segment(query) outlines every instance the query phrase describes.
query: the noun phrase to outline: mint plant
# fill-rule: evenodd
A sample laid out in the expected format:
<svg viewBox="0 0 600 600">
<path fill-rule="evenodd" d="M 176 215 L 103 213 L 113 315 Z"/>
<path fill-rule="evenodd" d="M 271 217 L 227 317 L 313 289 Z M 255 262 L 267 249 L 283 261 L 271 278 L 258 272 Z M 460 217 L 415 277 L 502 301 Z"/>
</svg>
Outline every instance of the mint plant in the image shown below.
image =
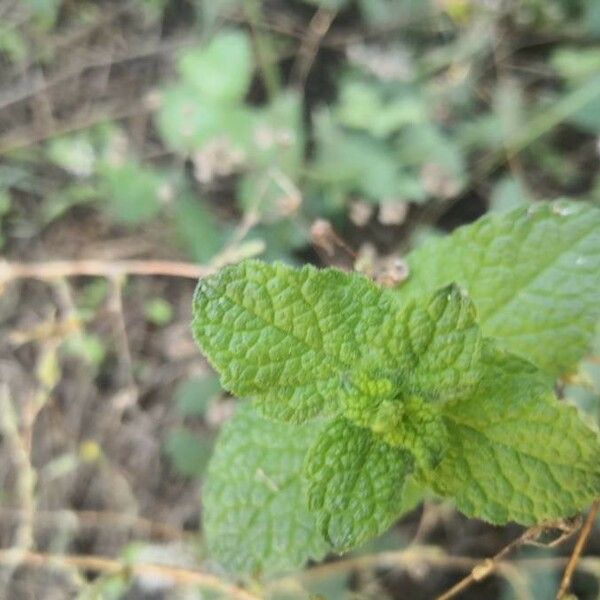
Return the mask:
<svg viewBox="0 0 600 600">
<path fill-rule="evenodd" d="M 398 288 L 383 288 L 359 273 L 247 261 L 200 280 L 195 296 L 193 330 L 198 343 L 220 375 L 223 387 L 237 396 L 252 398 L 225 427 L 209 467 L 204 500 L 204 528 L 213 555 L 236 572 L 280 571 L 300 565 L 309 557 L 317 559 L 330 550 L 344 552 L 387 529 L 397 518 L 417 503 L 426 489 L 453 501 L 462 513 L 500 525 L 511 521 L 529 525 L 576 514 L 600 495 L 600 440 L 597 430 L 578 415 L 576 408 L 557 398 L 553 388 L 556 378 L 573 370 L 586 351 L 600 315 L 600 210 L 579 202 L 540 203 L 502 215 L 490 215 L 408 255 L 411 277 Z"/>
</svg>

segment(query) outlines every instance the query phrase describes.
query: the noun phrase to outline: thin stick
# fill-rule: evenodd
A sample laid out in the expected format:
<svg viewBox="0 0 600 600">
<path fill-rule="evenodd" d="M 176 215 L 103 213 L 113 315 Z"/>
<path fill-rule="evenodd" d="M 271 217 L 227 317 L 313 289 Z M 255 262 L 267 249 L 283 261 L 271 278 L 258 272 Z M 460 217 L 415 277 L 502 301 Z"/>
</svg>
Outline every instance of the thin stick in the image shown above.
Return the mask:
<svg viewBox="0 0 600 600">
<path fill-rule="evenodd" d="M 0 563 L 10 564 L 19 563 L 45 568 L 60 566 L 107 574 L 132 574 L 138 576 L 150 576 L 166 578 L 181 586 L 195 585 L 220 592 L 228 598 L 239 600 L 260 600 L 259 597 L 241 588 L 226 582 L 211 574 L 205 573 L 192 569 L 156 564 L 129 564 L 114 559 L 93 555 L 59 555 L 34 552 L 23 552 L 10 550 L 0 550 Z"/>
<path fill-rule="evenodd" d="M 155 275 L 196 279 L 214 272 L 217 268 L 192 263 L 162 260 L 138 260 L 106 261 L 91 259 L 84 259 L 80 260 L 64 260 L 30 263 L 24 263 L 0 261 L 0 283 L 21 279 L 29 278 L 43 280 L 79 276 L 96 276 L 113 278 L 125 275 Z"/>
<path fill-rule="evenodd" d="M 436 546 L 424 545 L 416 545 L 402 550 L 384 552 L 352 557 L 333 562 L 324 563 L 310 568 L 300 574 L 301 579 L 310 581 L 317 580 L 354 570 L 363 570 L 373 568 L 385 568 L 404 567 L 411 564 L 424 563 L 442 568 L 451 568 L 463 570 L 472 569 L 479 561 L 471 557 L 447 555 L 442 549 Z"/>
<path fill-rule="evenodd" d="M 341 574 L 346 574 L 352 571 L 363 571 L 375 568 L 379 569 L 398 570 L 408 569 L 413 565 L 425 564 L 442 569 L 469 570 L 481 564 L 481 560 L 467 556 L 449 555 L 437 546 L 416 546 L 405 550 L 391 551 L 348 558 L 311 567 L 299 574 L 299 578 L 303 581 L 317 581 Z M 535 570 L 563 568 L 567 562 L 567 557 L 553 556 L 540 558 L 525 557 L 511 561 L 505 560 L 499 561 L 497 567 L 498 573 L 506 577 L 506 568 L 514 567 L 518 569 Z M 579 563 L 581 568 L 592 574 L 597 574 L 600 569 L 600 558 L 594 557 L 583 557 Z M 269 591 L 283 589 L 295 578 L 283 577 L 272 581 L 268 585 Z"/>
<path fill-rule="evenodd" d="M 299 574 L 299 579 L 303 582 L 314 582 L 354 571 L 363 572 L 371 569 L 406 570 L 423 565 L 440 569 L 447 569 L 469 571 L 481 565 L 481 560 L 467 556 L 449 555 L 441 548 L 436 546 L 418 545 L 407 549 L 352 557 L 311 567 Z M 538 558 L 525 557 L 511 561 L 505 560 L 498 561 L 496 567 L 498 574 L 506 578 L 516 589 L 521 583 L 515 576 L 516 572 L 522 570 L 542 570 L 562 568 L 567 562 L 567 557 L 554 556 L 550 557 Z M 271 593 L 285 589 L 298 580 L 292 577 L 283 577 L 272 581 L 267 586 L 267 590 Z M 600 558 L 592 557 L 584 557 L 580 562 L 580 567 L 595 576 L 600 568 Z"/>
<path fill-rule="evenodd" d="M 165 260 L 122 260 L 112 261 L 92 259 L 61 260 L 26 263 L 12 262 L 0 259 L 0 285 L 14 280 L 31 278 L 44 281 L 77 276 L 97 276 L 116 280 L 125 275 L 161 276 L 187 278 L 196 280 L 214 273 L 222 267 L 260 254 L 264 251 L 264 243 L 254 243 L 245 247 L 239 245 L 242 239 L 255 224 L 253 218 L 240 223 L 240 238 L 236 237 L 232 243 L 226 247 L 207 264 L 202 264 Z"/>
<path fill-rule="evenodd" d="M 173 541 L 183 540 L 194 535 L 190 532 L 187 532 L 160 522 L 154 521 L 143 517 L 122 513 L 107 511 L 56 509 L 58 510 L 36 510 L 33 516 L 36 527 L 45 528 L 51 528 L 64 526 L 72 519 L 74 527 L 84 528 L 108 527 L 134 530 L 138 535 L 164 540 Z M 24 509 L 0 507 L 0 522 L 19 520 L 23 518 L 25 514 Z"/>
<path fill-rule="evenodd" d="M 75 64 L 73 68 L 68 68 L 58 74 L 51 79 L 37 79 L 32 82 L 28 81 L 21 85 L 16 85 L 7 90 L 0 93 L 0 110 L 29 99 L 39 93 L 46 93 L 59 86 L 63 85 L 70 80 L 81 76 L 85 71 L 106 67 L 113 68 L 125 63 L 166 53 L 173 53 L 184 47 L 189 46 L 194 42 L 192 38 L 180 38 L 175 40 L 157 44 L 153 42 L 142 46 L 126 54 L 114 56 L 102 56 L 94 55 L 92 60 Z"/>
<path fill-rule="evenodd" d="M 567 564 L 556 598 L 560 600 L 565 597 L 570 587 L 572 579 L 583 551 L 593 528 L 600 506 L 600 499 L 594 502 L 583 526 L 572 554 Z"/>
<path fill-rule="evenodd" d="M 303 40 L 298 51 L 297 59 L 292 68 L 292 72 L 291 79 L 295 88 L 302 90 L 304 87 L 308 76 L 318 52 L 321 42 L 329 30 L 337 14 L 335 10 L 319 7 L 313 16 L 309 24 L 306 36 Z"/>
<path fill-rule="evenodd" d="M 481 581 L 491 575 L 498 567 L 500 563 L 508 554 L 528 541 L 538 538 L 541 533 L 547 528 L 543 525 L 539 525 L 527 529 L 523 534 L 500 550 L 496 555 L 481 562 L 474 567 L 468 576 L 461 580 L 451 588 L 437 598 L 437 600 L 449 600 L 455 597 L 476 582 Z"/>
<path fill-rule="evenodd" d="M 262 19 L 261 8 L 260 4 L 255 0 L 245 0 L 244 5 L 247 20 L 249 25 L 257 60 L 268 96 L 271 100 L 276 97 L 280 88 L 280 79 L 278 70 L 276 54 L 273 50 L 270 37 L 261 32 L 258 25 Z"/>
<path fill-rule="evenodd" d="M 133 116 L 139 116 L 141 112 L 152 112 L 149 108 L 137 105 L 120 107 L 113 104 L 89 111 L 85 108 L 72 118 L 57 123 L 55 129 L 49 132 L 34 133 L 29 125 L 17 128 L 0 138 L 0 154 L 7 153 L 33 145 L 42 143 L 51 138 L 89 128 L 99 123 L 111 120 L 119 120 Z"/>
</svg>

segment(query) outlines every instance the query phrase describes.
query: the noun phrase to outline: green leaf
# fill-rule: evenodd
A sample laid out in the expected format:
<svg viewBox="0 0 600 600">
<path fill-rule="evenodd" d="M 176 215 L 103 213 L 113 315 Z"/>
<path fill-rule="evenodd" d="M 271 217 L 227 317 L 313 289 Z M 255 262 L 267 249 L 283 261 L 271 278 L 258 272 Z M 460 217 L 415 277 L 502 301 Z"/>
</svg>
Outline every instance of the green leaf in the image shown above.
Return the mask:
<svg viewBox="0 0 600 600">
<path fill-rule="evenodd" d="M 466 166 L 461 146 L 431 123 L 422 123 L 408 126 L 401 133 L 397 142 L 398 152 L 397 161 L 406 166 L 417 170 L 426 195 L 436 198 L 446 198 L 455 196 L 461 191 L 465 182 Z"/>
<path fill-rule="evenodd" d="M 271 170 L 276 168 L 290 177 L 296 175 L 303 161 L 305 148 L 301 97 L 297 94 L 290 91 L 278 95 L 270 104 L 256 111 L 253 126 L 253 138 L 247 149 L 249 158 L 255 168 Z"/>
<path fill-rule="evenodd" d="M 584 48 L 586 47 L 570 47 L 561 45 L 553 54 L 550 60 L 551 66 L 556 69 L 559 75 L 567 80 L 584 81 L 588 78 L 593 76 L 600 71 L 600 49 L 596 47 Z"/>
<path fill-rule="evenodd" d="M 375 85 L 358 80 L 349 80 L 343 84 L 340 95 L 340 103 L 336 111 L 336 115 L 340 123 L 348 127 L 365 130 L 377 138 L 384 138 L 397 131 L 407 124 L 423 122 L 427 120 L 427 114 L 422 99 L 410 89 L 386 101 Z"/>
<path fill-rule="evenodd" d="M 50 30 L 56 22 L 62 2 L 62 0 L 24 0 L 23 4 L 25 8 L 31 10 L 34 21 L 45 30 Z"/>
<path fill-rule="evenodd" d="M 24 37 L 19 30 L 10 26 L 10 24 L 0 24 L 0 53 L 6 54 L 9 59 L 13 62 L 20 62 L 24 60 L 27 55 L 28 48 Z"/>
<path fill-rule="evenodd" d="M 308 511 L 302 486 L 301 473 L 306 453 L 321 429 L 313 423 L 305 426 L 297 426 L 265 420 L 254 412 L 249 404 L 239 408 L 233 419 L 224 427 L 210 463 L 204 494 L 204 527 L 210 552 L 231 570 L 239 573 L 278 572 L 300 567 L 309 557 L 319 559 L 327 552 L 328 546 L 318 531 L 314 516 Z"/>
<path fill-rule="evenodd" d="M 387 529 L 395 519 L 406 510 L 403 504 L 403 494 L 406 477 L 412 469 L 412 456 L 404 450 L 389 446 L 367 429 L 356 426 L 340 417 L 327 425 L 306 457 L 304 472 L 307 482 L 308 507 L 316 516 L 319 527 L 325 538 L 339 551 L 353 547 Z"/>
<path fill-rule="evenodd" d="M 181 413 L 185 416 L 204 416 L 210 404 L 221 392 L 221 387 L 217 377 L 211 374 L 202 377 L 192 378 L 181 383 L 178 387 L 174 395 L 174 399 L 178 406 Z"/>
<path fill-rule="evenodd" d="M 315 118 L 316 152 L 311 168 L 311 175 L 327 195 L 337 196 L 340 206 L 348 195 L 359 193 L 364 195 L 366 199 L 377 202 L 394 198 L 419 201 L 425 197 L 419 179 L 402 169 L 392 150 L 387 143 L 364 134 L 346 131 L 337 125 L 326 112 L 319 112 Z"/>
<path fill-rule="evenodd" d="M 498 350 L 490 342 L 484 346 L 482 378 L 476 392 L 468 397 L 445 404 L 442 408 L 448 431 L 447 448 L 439 467 L 423 475 L 433 489 L 442 495 L 452 497 L 459 509 L 466 514 L 498 524 L 514 521 L 528 525 L 571 515 L 583 509 L 600 495 L 600 440 L 597 432 L 586 426 L 573 407 L 556 400 L 543 375 L 531 364 L 517 357 Z"/>
<path fill-rule="evenodd" d="M 182 78 L 181 82 L 165 89 L 162 94 L 160 111 L 156 115 L 158 131 L 169 146 L 183 153 L 189 153 L 197 150 L 211 140 L 226 141 L 237 153 L 252 147 L 252 130 L 255 117 L 254 111 L 244 106 L 243 101 L 251 80 L 253 68 L 250 46 L 247 36 L 240 32 L 231 31 L 219 33 L 207 46 L 185 51 L 180 57 L 178 66 Z"/>
<path fill-rule="evenodd" d="M 333 269 L 318 270 L 309 266 L 299 270 L 277 263 L 270 265 L 256 261 L 245 261 L 200 281 L 195 295 L 193 328 L 196 339 L 221 376 L 223 386 L 238 396 L 254 396 L 262 412 L 277 419 L 301 422 L 322 412 L 336 414 L 343 407 L 349 418 L 364 426 L 372 426 L 380 403 L 388 399 L 398 404 L 404 396 L 416 393 L 426 399 L 445 400 L 473 382 L 472 366 L 477 359 L 480 338 L 471 304 L 456 288 L 443 289 L 419 307 L 413 301 L 402 305 L 394 291 L 382 288 L 358 273 L 349 274 Z"/>
<path fill-rule="evenodd" d="M 203 474 L 208 463 L 213 446 L 213 439 L 203 439 L 186 429 L 176 429 L 171 431 L 165 445 L 165 451 L 167 455 L 181 474 L 192 477 L 197 477 Z"/>
<path fill-rule="evenodd" d="M 163 298 L 157 297 L 147 300 L 144 304 L 144 315 L 148 321 L 158 326 L 164 326 L 173 320 L 173 308 L 172 304 Z"/>
<path fill-rule="evenodd" d="M 423 468 L 429 468 L 438 463 L 445 447 L 446 429 L 441 419 L 440 405 L 453 399 L 464 397 L 475 389 L 480 377 L 481 333 L 475 321 L 474 308 L 470 300 L 454 285 L 439 291 L 420 305 L 409 301 L 395 319 L 395 369 L 388 371 L 381 361 L 378 369 L 361 371 L 358 367 L 344 379 L 346 392 L 341 398 L 345 416 L 361 426 L 370 428 L 389 444 L 409 449 Z"/>
<path fill-rule="evenodd" d="M 382 293 L 374 283 L 359 275 L 350 276 L 334 269 L 320 270 L 309 267 L 297 270 L 278 263 L 270 265 L 256 261 L 246 261 L 241 264 L 226 268 L 214 276 L 200 280 L 195 296 L 193 329 L 196 339 L 220 374 L 224 387 L 239 396 L 256 396 L 263 411 L 284 420 L 302 421 L 314 416 L 326 408 L 329 413 L 338 410 L 336 399 L 341 389 L 343 371 L 353 369 L 361 357 L 384 360 L 384 349 L 374 347 L 368 342 L 382 331 L 384 321 L 391 321 L 392 312 L 385 308 L 396 299 L 390 293 L 382 301 Z"/>
<path fill-rule="evenodd" d="M 584 203 L 559 201 L 551 203 L 540 203 L 504 214 L 487 216 L 473 224 L 458 229 L 450 236 L 432 241 L 412 252 L 407 258 L 411 273 L 409 280 L 397 292 L 402 299 L 414 298 L 454 281 L 466 289 L 475 303 L 483 333 L 499 340 L 503 347 L 532 361 L 554 377 L 570 370 L 585 353 L 600 315 L 600 210 Z"/>
<path fill-rule="evenodd" d="M 492 212 L 508 212 L 524 205 L 528 205 L 531 201 L 528 197 L 527 191 L 521 181 L 511 176 L 505 176 L 495 183 L 491 193 L 489 204 L 489 210 Z"/>
<path fill-rule="evenodd" d="M 221 225 L 202 199 L 195 197 L 185 190 L 176 201 L 174 208 L 174 219 L 179 238 L 186 247 L 190 256 L 196 261 L 205 262 L 215 255 L 223 246 L 225 242 L 225 234 Z"/>
<path fill-rule="evenodd" d="M 234 102 L 242 100 L 249 86 L 252 74 L 252 60 L 250 44 L 246 35 L 238 31 L 225 31 L 216 36 L 207 46 L 185 51 L 179 59 L 178 67 L 184 81 L 194 88 L 196 94 L 202 98 L 217 102 Z"/>
<path fill-rule="evenodd" d="M 50 141 L 47 152 L 50 159 L 57 164 L 70 173 L 78 177 L 86 177 L 93 173 L 96 160 L 96 154 L 90 136 L 82 135 L 73 135 L 56 138 Z"/>
<path fill-rule="evenodd" d="M 161 209 L 160 192 L 165 180 L 160 174 L 133 161 L 128 161 L 119 165 L 105 165 L 101 170 L 101 185 L 111 210 L 117 219 L 128 224 L 135 224 L 149 219 L 157 214 Z"/>
<path fill-rule="evenodd" d="M 238 571 L 271 568 L 273 520 L 282 508 L 267 493 L 238 487 L 264 485 L 274 493 L 281 491 L 286 470 L 285 454 L 297 435 L 310 436 L 301 450 L 304 469 L 294 461 L 289 476 L 305 479 L 309 510 L 317 517 L 313 524 L 337 550 L 347 549 L 382 531 L 403 512 L 414 505 L 414 489 L 428 484 L 436 493 L 453 498 L 462 512 L 497 523 L 513 520 L 527 524 L 572 514 L 600 495 L 600 446 L 596 432 L 586 426 L 573 409 L 555 400 L 548 375 L 523 359 L 496 349 L 493 341 L 482 338 L 473 302 L 456 284 L 417 299 L 378 286 L 360 274 L 248 261 L 227 268 L 199 282 L 194 301 L 194 335 L 222 378 L 222 384 L 236 395 L 251 395 L 264 415 L 300 423 L 321 413 L 331 417 L 326 424 L 317 420 L 294 429 L 292 425 L 269 423 L 251 412 L 252 423 L 244 420 L 227 432 L 214 460 L 207 499 L 207 533 L 214 541 L 216 550 Z M 258 545 L 238 555 L 246 533 Z M 261 500 L 254 510 L 241 510 L 248 497 Z M 256 462 L 267 459 L 268 471 Z M 297 489 L 294 497 L 300 502 L 305 500 Z"/>
<path fill-rule="evenodd" d="M 249 148 L 254 115 L 251 110 L 241 105 L 218 102 L 199 96 L 194 87 L 184 83 L 172 86 L 164 90 L 160 109 L 156 116 L 158 130 L 164 141 L 172 148 L 183 153 L 189 153 L 197 150 L 212 139 L 226 140 L 235 150 Z"/>
</svg>

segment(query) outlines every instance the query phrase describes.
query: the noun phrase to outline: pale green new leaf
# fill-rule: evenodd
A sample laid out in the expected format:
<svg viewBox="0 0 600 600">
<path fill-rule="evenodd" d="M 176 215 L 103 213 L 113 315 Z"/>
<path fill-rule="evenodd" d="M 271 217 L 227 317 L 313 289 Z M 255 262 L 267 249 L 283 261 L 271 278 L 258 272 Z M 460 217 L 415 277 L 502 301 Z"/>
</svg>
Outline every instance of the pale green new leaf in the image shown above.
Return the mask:
<svg viewBox="0 0 600 600">
<path fill-rule="evenodd" d="M 478 390 L 467 398 L 456 400 L 441 406 L 448 431 L 446 452 L 438 468 L 424 475 L 432 488 L 441 495 L 453 498 L 458 508 L 465 514 L 499 524 L 514 521 L 528 525 L 572 515 L 583 509 L 600 495 L 600 440 L 597 432 L 586 426 L 572 406 L 557 400 L 541 374 L 533 365 L 517 357 L 495 349 L 491 343 L 484 346 L 484 368 Z"/>
<path fill-rule="evenodd" d="M 357 426 L 343 418 L 337 418 L 327 425 L 306 457 L 304 472 L 307 481 L 308 507 L 316 516 L 320 530 L 333 547 L 340 551 L 353 547 L 387 529 L 407 508 L 403 503 L 406 478 L 411 473 L 413 460 L 410 454 L 404 450 L 389 446 L 369 430 Z"/>
<path fill-rule="evenodd" d="M 320 431 L 312 422 L 310 426 L 297 426 L 265 420 L 247 404 L 238 408 L 237 413 L 223 429 L 210 463 L 203 498 L 204 513 L 203 517 L 204 529 L 209 549 L 212 555 L 229 569 L 238 573 L 281 572 L 301 566 L 309 558 L 319 559 L 327 552 L 328 546 L 318 531 L 315 518 L 308 510 L 301 479 L 302 466 L 308 449 Z"/>
<path fill-rule="evenodd" d="M 498 339 L 505 348 L 532 361 L 553 376 L 559 375 L 572 368 L 586 351 L 600 314 L 600 210 L 586 203 L 559 201 L 551 203 L 539 203 L 500 215 L 489 215 L 470 225 L 458 229 L 450 236 L 430 242 L 407 256 L 411 272 L 410 280 L 397 291 L 402 298 L 416 298 L 451 282 L 456 282 L 468 291 L 477 309 L 479 320 L 484 334 Z"/>
<path fill-rule="evenodd" d="M 408 391 L 421 393 L 429 400 L 438 401 L 464 395 L 478 380 L 478 364 L 481 351 L 481 332 L 476 320 L 476 311 L 473 303 L 465 291 L 453 284 L 439 290 L 432 295 L 426 294 L 421 299 L 407 303 L 395 333 L 412 358 L 409 369 L 403 376 Z"/>
</svg>

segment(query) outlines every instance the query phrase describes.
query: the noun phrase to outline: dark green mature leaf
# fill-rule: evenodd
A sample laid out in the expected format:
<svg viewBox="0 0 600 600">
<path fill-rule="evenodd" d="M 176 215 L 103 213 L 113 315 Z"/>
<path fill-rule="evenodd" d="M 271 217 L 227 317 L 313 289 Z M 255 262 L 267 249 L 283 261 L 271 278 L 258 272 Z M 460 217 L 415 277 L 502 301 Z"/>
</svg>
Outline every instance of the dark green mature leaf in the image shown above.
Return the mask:
<svg viewBox="0 0 600 600">
<path fill-rule="evenodd" d="M 341 389 L 342 372 L 370 353 L 381 359 L 381 352 L 371 347 L 369 340 L 382 330 L 388 311 L 379 308 L 381 294 L 373 283 L 362 277 L 351 277 L 337 270 L 318 271 L 310 267 L 296 270 L 281 264 L 269 265 L 255 261 L 247 261 L 242 264 L 226 268 L 214 276 L 201 280 L 195 296 L 193 329 L 197 340 L 221 375 L 224 387 L 239 396 L 255 395 L 265 412 L 287 420 L 302 421 L 326 409 L 330 412 L 338 409 L 336 399 Z"/>
<path fill-rule="evenodd" d="M 527 525 L 571 515 L 583 509 L 600 495 L 600 440 L 597 432 L 587 426 L 578 415 L 575 408 L 557 400 L 544 378 L 533 365 L 515 356 L 499 351 L 490 343 L 485 346 L 482 377 L 477 390 L 470 396 L 445 404 L 442 408 L 448 432 L 446 453 L 438 467 L 425 475 L 432 488 L 443 496 L 452 497 L 462 512 L 498 524 L 514 521 Z"/>
<path fill-rule="evenodd" d="M 194 300 L 194 335 L 221 376 L 223 385 L 238 396 L 252 396 L 264 415 L 298 423 L 321 414 L 332 420 L 301 426 L 297 431 L 311 432 L 300 454 L 308 453 L 303 472 L 294 466 L 294 479 L 305 479 L 309 505 L 325 537 L 338 549 L 349 548 L 380 532 L 415 501 L 404 494 L 409 484 L 428 485 L 441 496 L 452 497 L 463 512 L 500 524 L 512 520 L 527 524 L 572 515 L 600 495 L 600 445 L 597 432 L 587 427 L 574 410 L 555 400 L 549 375 L 524 359 L 498 349 L 494 340 L 482 338 L 473 303 L 462 288 L 452 284 L 429 295 L 427 278 L 416 271 L 405 292 L 381 288 L 360 274 L 311 267 L 297 268 L 248 260 L 200 281 Z M 503 309 L 523 287 L 529 293 L 561 262 L 557 256 L 577 250 L 577 267 L 595 259 L 593 236 L 579 222 L 579 236 L 569 230 L 580 207 L 558 203 L 529 212 L 513 211 L 514 231 L 506 224 L 507 214 L 466 230 L 464 244 L 479 256 L 480 269 L 449 267 L 470 277 L 487 321 L 502 329 L 492 316 Z M 233 537 L 235 510 L 217 511 L 230 485 L 238 497 L 228 473 L 227 461 L 251 473 L 258 471 L 238 457 L 237 442 L 245 446 L 239 453 L 252 458 L 252 443 L 265 457 L 264 447 L 272 442 L 265 422 L 255 415 L 257 440 L 250 431 L 254 425 L 230 431 L 211 475 L 220 490 L 206 502 L 213 539 Z M 246 563 L 237 569 L 261 569 L 260 556 L 272 556 L 269 525 L 265 531 L 252 531 L 258 545 L 249 551 Z M 527 222 L 532 218 L 555 243 L 541 266 L 518 265 L 531 259 L 534 242 L 543 245 L 545 237 Z M 275 433 L 276 454 L 283 460 L 286 434 L 294 446 L 293 427 L 272 422 Z M 594 312 L 587 303 L 596 292 L 588 287 L 595 274 L 579 268 L 584 313 Z M 262 509 L 278 505 L 282 488 L 277 482 Z M 464 248 L 441 244 L 438 251 L 454 260 Z M 445 275 L 435 257 L 431 258 L 433 278 Z M 234 548 L 222 550 L 218 549 L 228 562 L 235 562 Z M 505 275 L 509 258 L 517 265 L 512 278 Z M 501 299 L 485 295 L 482 281 Z M 262 522 L 258 506 L 251 522 Z M 517 303 L 515 313 L 524 320 L 523 308 Z M 566 223 L 567 231 L 560 231 L 556 221 Z M 557 300 L 560 307 L 567 292 L 562 291 Z M 510 241 L 515 232 L 523 244 Z M 283 461 L 274 470 L 283 474 Z M 513 288 L 509 295 L 500 283 Z M 559 318 L 550 311 L 550 320 Z"/>
<path fill-rule="evenodd" d="M 467 289 L 476 306 L 483 333 L 498 339 L 505 348 L 530 360 L 554 376 L 570 370 L 585 353 L 600 315 L 600 210 L 584 203 L 559 201 L 551 203 L 540 203 L 500 215 L 489 215 L 470 225 L 458 229 L 451 236 L 432 241 L 407 256 L 411 272 L 409 280 L 398 292 L 401 298 L 418 297 L 453 281 Z"/>
<path fill-rule="evenodd" d="M 302 467 L 307 451 L 321 429 L 313 423 L 304 427 L 268 421 L 256 414 L 249 404 L 238 408 L 236 415 L 223 429 L 210 463 L 204 494 L 204 529 L 211 554 L 233 571 L 248 573 L 285 571 L 300 566 L 309 557 L 319 559 L 326 553 L 328 546 L 317 529 L 315 517 L 308 511 L 301 478 Z"/>
<path fill-rule="evenodd" d="M 307 484 L 309 509 L 315 513 L 320 529 L 327 540 L 339 551 L 348 549 L 384 531 L 408 508 L 404 505 L 404 484 L 412 469 L 412 456 L 404 450 L 389 446 L 369 430 L 356 426 L 342 417 L 328 424 L 308 453 L 304 469 Z"/>
</svg>

